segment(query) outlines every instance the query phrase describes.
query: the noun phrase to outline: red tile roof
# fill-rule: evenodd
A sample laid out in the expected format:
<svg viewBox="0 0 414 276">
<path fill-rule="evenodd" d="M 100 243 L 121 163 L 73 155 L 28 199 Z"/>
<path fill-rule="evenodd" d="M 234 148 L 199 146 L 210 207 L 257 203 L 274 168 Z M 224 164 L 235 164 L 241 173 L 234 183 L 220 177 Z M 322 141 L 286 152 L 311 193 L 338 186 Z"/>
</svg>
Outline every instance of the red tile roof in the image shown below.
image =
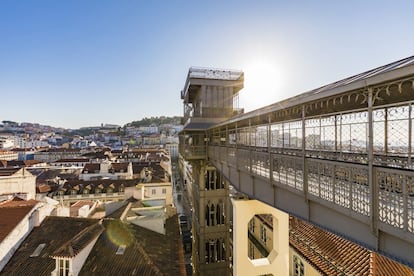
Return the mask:
<svg viewBox="0 0 414 276">
<path fill-rule="evenodd" d="M 35 200 L 28 200 L 28 201 L 17 198 L 13 198 L 15 199 L 5 201 L 0 203 L 0 242 L 16 227 L 27 214 L 29 214 L 34 207 L 38 202 Z"/>
<path fill-rule="evenodd" d="M 100 170 L 100 164 L 98 163 L 87 163 L 89 164 L 85 164 L 84 169 L 83 167 L 82 173 L 85 173 L 87 170 L 87 172 L 92 173 L 99 172 Z"/>
<path fill-rule="evenodd" d="M 129 163 L 125 162 L 121 163 L 112 163 L 111 165 L 112 169 L 116 172 L 121 172 L 122 169 L 125 172 L 127 172 Z"/>
<path fill-rule="evenodd" d="M 43 163 L 42 161 L 36 160 L 14 160 L 10 161 L 6 161 L 5 166 L 6 167 L 22 167 L 29 166 L 41 163 Z"/>
<path fill-rule="evenodd" d="M 414 270 L 406 266 L 370 250 L 362 247 L 354 243 L 297 218 L 291 217 L 289 225 L 290 230 L 289 237 L 290 245 L 319 272 L 325 275 L 414 275 Z"/>
<path fill-rule="evenodd" d="M 35 192 L 42 193 L 46 193 L 51 191 L 53 189 L 49 186 L 51 185 L 45 184 L 41 184 L 36 187 L 37 189 L 37 191 Z"/>
</svg>

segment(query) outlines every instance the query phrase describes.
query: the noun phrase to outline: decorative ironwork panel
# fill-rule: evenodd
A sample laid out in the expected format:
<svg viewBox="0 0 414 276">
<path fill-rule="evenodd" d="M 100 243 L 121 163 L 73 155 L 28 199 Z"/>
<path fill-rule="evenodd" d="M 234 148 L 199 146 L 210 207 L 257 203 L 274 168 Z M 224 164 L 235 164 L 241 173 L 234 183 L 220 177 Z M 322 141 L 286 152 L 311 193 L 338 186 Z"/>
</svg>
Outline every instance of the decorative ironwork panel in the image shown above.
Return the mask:
<svg viewBox="0 0 414 276">
<path fill-rule="evenodd" d="M 282 156 L 278 155 L 272 155 L 273 169 L 272 176 L 273 174 L 273 179 L 276 183 L 277 182 L 281 183 L 281 175 L 280 171 L 282 166 Z"/>
<path fill-rule="evenodd" d="M 324 163 L 319 163 L 320 183 L 320 197 L 328 201 L 333 201 L 333 193 L 334 173 L 334 164 L 332 163 L 322 162 Z"/>
<path fill-rule="evenodd" d="M 350 178 L 351 168 L 346 166 L 335 165 L 335 170 L 335 204 L 346 208 L 350 208 L 350 197 L 351 199 L 350 190 L 350 185 L 351 187 Z"/>
<path fill-rule="evenodd" d="M 300 158 L 283 155 L 277 155 L 272 155 L 273 165 L 273 179 L 274 181 L 282 184 L 287 185 L 293 188 L 303 191 L 303 176 L 302 161 Z"/>
<path fill-rule="evenodd" d="M 411 177 L 407 177 L 406 186 L 406 192 L 407 208 L 406 206 L 407 214 L 407 227 L 409 232 L 414 233 L 414 176 L 409 176 Z"/>
<path fill-rule="evenodd" d="M 403 213 L 404 215 L 403 196 L 402 192 L 405 180 L 405 176 L 401 174 L 393 173 L 385 170 L 377 169 L 376 178 L 377 176 L 377 182 L 379 186 L 379 217 L 380 221 L 384 222 L 398 228 L 403 228 L 404 224 Z"/>
<path fill-rule="evenodd" d="M 308 191 L 309 193 L 318 197 L 320 196 L 320 179 L 319 166 L 319 162 L 312 160 L 307 159 L 307 170 L 308 176 L 307 174 L 308 180 Z"/>
<path fill-rule="evenodd" d="M 254 152 L 252 155 L 252 171 L 254 174 L 269 178 L 270 176 L 269 171 L 270 173 L 270 165 L 269 154 L 264 152 Z"/>
<path fill-rule="evenodd" d="M 368 168 L 361 168 L 351 167 L 351 183 L 352 187 L 351 192 L 352 210 L 358 213 L 369 216 L 370 214 L 370 190 L 368 184 Z"/>
<path fill-rule="evenodd" d="M 293 159 L 289 158 L 283 158 L 284 162 L 283 162 L 286 169 L 285 168 L 286 176 L 286 180 L 285 184 L 293 188 L 295 188 L 296 177 L 295 168 L 295 163 Z"/>
<path fill-rule="evenodd" d="M 303 161 L 300 159 L 296 158 L 295 161 L 294 165 L 295 171 L 295 188 L 301 191 L 303 191 Z"/>
<path fill-rule="evenodd" d="M 370 215 L 370 202 L 368 182 L 368 169 L 358 165 L 342 163 L 330 161 L 320 161 L 313 159 L 307 159 L 308 187 L 309 193 L 325 200 L 333 202 L 338 205 L 343 207 L 350 208 L 354 211 L 361 214 L 366 215 Z"/>
<path fill-rule="evenodd" d="M 232 165 L 236 165 L 237 160 L 236 155 L 236 149 L 234 148 L 229 148 L 231 147 L 227 148 L 227 160 L 228 164 Z"/>
<path fill-rule="evenodd" d="M 249 171 L 250 167 L 250 154 L 248 150 L 246 150 L 238 149 L 237 153 L 238 157 L 238 167 L 239 169 Z"/>
</svg>

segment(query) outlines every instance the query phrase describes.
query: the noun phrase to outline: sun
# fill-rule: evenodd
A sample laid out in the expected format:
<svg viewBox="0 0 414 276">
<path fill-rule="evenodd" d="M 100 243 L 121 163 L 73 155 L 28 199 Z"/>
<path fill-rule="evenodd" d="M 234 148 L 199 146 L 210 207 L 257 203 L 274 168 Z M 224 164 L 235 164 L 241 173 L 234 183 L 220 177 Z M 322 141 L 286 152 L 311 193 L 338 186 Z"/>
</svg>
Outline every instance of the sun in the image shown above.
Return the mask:
<svg viewBox="0 0 414 276">
<path fill-rule="evenodd" d="M 262 61 L 256 61 L 245 66 L 244 71 L 244 79 L 245 83 L 243 91 L 240 94 L 240 107 L 244 107 L 246 111 L 259 108 L 275 102 L 280 99 L 280 94 L 282 86 L 281 75 L 281 69 L 275 64 L 264 60 Z"/>
</svg>

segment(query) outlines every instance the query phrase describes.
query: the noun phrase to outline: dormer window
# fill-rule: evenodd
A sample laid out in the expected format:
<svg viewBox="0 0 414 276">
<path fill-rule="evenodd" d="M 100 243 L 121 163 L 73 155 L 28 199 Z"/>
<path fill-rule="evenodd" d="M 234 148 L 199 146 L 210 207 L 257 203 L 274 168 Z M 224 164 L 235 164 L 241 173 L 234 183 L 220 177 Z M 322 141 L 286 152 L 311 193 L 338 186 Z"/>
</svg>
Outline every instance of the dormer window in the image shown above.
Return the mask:
<svg viewBox="0 0 414 276">
<path fill-rule="evenodd" d="M 69 276 L 69 269 L 70 261 L 67 259 L 59 259 L 57 260 L 58 264 L 58 276 Z"/>
</svg>

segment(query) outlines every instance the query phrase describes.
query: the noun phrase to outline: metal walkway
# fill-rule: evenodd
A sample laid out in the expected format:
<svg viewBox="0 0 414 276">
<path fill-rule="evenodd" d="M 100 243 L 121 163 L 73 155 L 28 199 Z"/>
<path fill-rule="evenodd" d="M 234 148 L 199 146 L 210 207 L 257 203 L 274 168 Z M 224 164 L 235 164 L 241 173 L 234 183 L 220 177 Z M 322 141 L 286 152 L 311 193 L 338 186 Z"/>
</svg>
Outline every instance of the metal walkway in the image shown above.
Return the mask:
<svg viewBox="0 0 414 276">
<path fill-rule="evenodd" d="M 414 114 L 414 57 L 410 57 L 331 84 L 245 114 L 240 115 L 206 129 L 203 145 L 192 146 L 188 153 L 204 154 L 239 191 L 322 227 L 414 267 L 414 132 L 413 128 Z"/>
</svg>

